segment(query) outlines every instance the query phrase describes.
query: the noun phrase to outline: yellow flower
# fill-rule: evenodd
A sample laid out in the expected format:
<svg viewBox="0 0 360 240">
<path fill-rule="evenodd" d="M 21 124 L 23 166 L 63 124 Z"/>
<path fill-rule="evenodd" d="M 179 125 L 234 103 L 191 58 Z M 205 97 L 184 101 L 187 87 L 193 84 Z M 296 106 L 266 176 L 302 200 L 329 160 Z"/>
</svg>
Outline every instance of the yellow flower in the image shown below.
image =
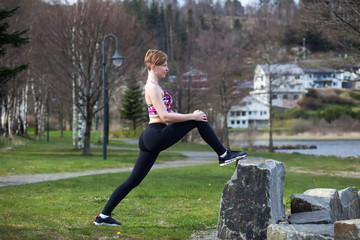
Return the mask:
<svg viewBox="0 0 360 240">
<path fill-rule="evenodd" d="M 121 234 L 120 230 L 118 233 L 117 231 L 117 235 L 121 235 Z"/>
</svg>

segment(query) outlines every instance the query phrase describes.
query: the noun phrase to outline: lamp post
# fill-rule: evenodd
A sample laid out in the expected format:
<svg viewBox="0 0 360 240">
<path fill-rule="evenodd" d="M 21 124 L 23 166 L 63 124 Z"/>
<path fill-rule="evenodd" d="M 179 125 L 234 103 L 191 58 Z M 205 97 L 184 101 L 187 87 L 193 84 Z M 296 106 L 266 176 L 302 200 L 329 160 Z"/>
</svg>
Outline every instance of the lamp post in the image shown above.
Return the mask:
<svg viewBox="0 0 360 240">
<path fill-rule="evenodd" d="M 103 42 L 103 115 L 104 113 L 103 120 L 104 129 L 103 138 L 103 159 L 106 160 L 107 158 L 107 143 L 108 135 L 107 131 L 108 127 L 107 116 L 107 111 L 106 104 L 107 100 L 106 81 L 106 52 L 106 41 L 108 37 L 113 37 L 116 41 L 116 49 L 115 53 L 112 57 L 112 61 L 114 65 L 118 67 L 121 66 L 123 58 L 124 58 L 119 52 L 119 43 L 117 36 L 113 34 L 109 34 L 104 37 Z"/>
</svg>

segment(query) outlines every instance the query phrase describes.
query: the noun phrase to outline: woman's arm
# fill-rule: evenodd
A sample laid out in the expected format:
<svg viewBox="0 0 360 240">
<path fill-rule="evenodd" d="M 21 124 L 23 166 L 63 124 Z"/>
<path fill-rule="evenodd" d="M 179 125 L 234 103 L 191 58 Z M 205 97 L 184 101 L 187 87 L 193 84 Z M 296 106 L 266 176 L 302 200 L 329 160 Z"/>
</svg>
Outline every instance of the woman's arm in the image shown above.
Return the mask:
<svg viewBox="0 0 360 240">
<path fill-rule="evenodd" d="M 151 86 L 147 86 L 148 96 L 149 96 L 151 100 L 151 104 L 153 105 L 157 112 L 160 118 L 164 123 L 183 122 L 193 120 L 198 121 L 202 121 L 206 122 L 207 120 L 206 114 L 201 111 L 197 110 L 190 114 L 184 114 L 176 113 L 172 112 L 168 113 L 166 107 L 163 102 L 160 88 L 155 85 L 149 85 Z"/>
</svg>

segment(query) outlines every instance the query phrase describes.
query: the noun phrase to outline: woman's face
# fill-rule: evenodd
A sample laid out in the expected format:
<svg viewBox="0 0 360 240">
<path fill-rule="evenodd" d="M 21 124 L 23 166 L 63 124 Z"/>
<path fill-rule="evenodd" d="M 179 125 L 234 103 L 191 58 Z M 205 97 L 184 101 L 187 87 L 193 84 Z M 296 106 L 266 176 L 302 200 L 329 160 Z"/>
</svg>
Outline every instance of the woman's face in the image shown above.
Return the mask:
<svg viewBox="0 0 360 240">
<path fill-rule="evenodd" d="M 169 70 L 167 64 L 167 60 L 164 64 L 157 66 L 155 66 L 154 71 L 157 77 L 161 79 L 161 78 L 165 78 L 166 75 Z"/>
</svg>

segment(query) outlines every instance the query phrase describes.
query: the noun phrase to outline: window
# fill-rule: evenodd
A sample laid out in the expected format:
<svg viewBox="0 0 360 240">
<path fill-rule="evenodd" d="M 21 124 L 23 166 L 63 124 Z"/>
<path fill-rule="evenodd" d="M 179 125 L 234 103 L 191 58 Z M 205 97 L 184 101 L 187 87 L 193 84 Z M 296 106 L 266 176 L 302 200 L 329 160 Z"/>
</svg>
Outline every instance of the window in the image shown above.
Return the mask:
<svg viewBox="0 0 360 240">
<path fill-rule="evenodd" d="M 246 116 L 246 111 L 242 111 L 242 116 Z"/>
<path fill-rule="evenodd" d="M 300 77 L 301 76 L 297 75 L 296 74 L 295 79 L 300 79 Z"/>
<path fill-rule="evenodd" d="M 251 115 L 253 113 L 250 111 L 249 110 L 248 115 Z"/>
<path fill-rule="evenodd" d="M 243 120 L 242 123 L 244 126 L 246 124 L 246 120 Z"/>
<path fill-rule="evenodd" d="M 290 85 L 290 89 L 294 89 L 296 87 L 294 85 Z"/>
<path fill-rule="evenodd" d="M 272 98 L 275 99 L 277 99 L 277 94 L 273 94 Z"/>
<path fill-rule="evenodd" d="M 235 112 L 233 111 L 231 111 L 230 114 L 231 117 L 235 116 Z"/>
<path fill-rule="evenodd" d="M 232 126 L 235 122 L 233 119 L 231 122 Z"/>
<path fill-rule="evenodd" d="M 337 83 L 335 82 L 333 82 L 333 86 L 337 86 Z"/>
<path fill-rule="evenodd" d="M 283 99 L 288 99 L 288 95 L 286 94 L 284 94 L 283 97 Z"/>
<path fill-rule="evenodd" d="M 237 120 L 237 124 L 240 124 L 240 120 Z"/>
<path fill-rule="evenodd" d="M 299 96 L 298 95 L 294 95 L 294 98 L 295 100 L 298 99 Z"/>
<path fill-rule="evenodd" d="M 253 111 L 254 115 L 257 115 L 257 112 L 259 111 Z"/>
<path fill-rule="evenodd" d="M 236 114 L 236 116 L 240 116 L 240 111 L 237 111 Z"/>
<path fill-rule="evenodd" d="M 268 114 L 267 113 L 267 111 L 264 111 L 264 115 Z"/>
<path fill-rule="evenodd" d="M 260 111 L 260 115 L 263 115 L 263 111 Z"/>
</svg>

